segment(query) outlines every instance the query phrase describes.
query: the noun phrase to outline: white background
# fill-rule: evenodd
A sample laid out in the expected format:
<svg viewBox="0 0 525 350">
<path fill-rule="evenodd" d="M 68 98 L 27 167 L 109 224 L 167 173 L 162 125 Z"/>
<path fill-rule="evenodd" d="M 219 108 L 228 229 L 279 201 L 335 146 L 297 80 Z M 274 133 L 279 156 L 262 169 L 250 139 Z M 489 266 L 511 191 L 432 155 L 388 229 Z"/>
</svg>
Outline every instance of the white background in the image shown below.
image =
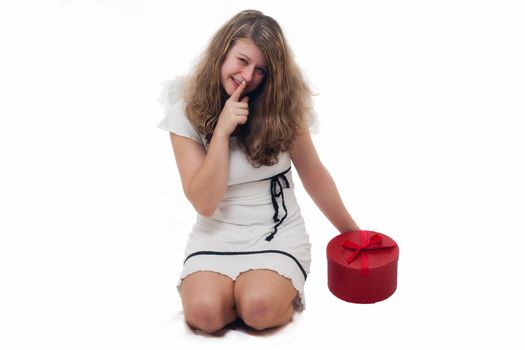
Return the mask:
<svg viewBox="0 0 525 350">
<path fill-rule="evenodd" d="M 0 7 L 0 286 L 0 349 L 130 349 L 235 348 L 266 349 L 270 346 L 335 346 L 339 348 L 472 348 L 483 345 L 487 348 L 518 349 L 525 345 L 521 334 L 524 322 L 523 279 L 525 168 L 523 159 L 525 103 L 525 12 L 518 1 L 184 1 L 65 1 L 4 1 Z M 167 133 L 155 128 L 163 113 L 156 100 L 162 81 L 187 72 L 215 30 L 237 12 L 247 8 L 256 8 L 280 21 L 298 62 L 318 95 L 314 99 L 321 126 L 314 140 L 321 158 L 335 180 L 345 204 L 362 228 L 384 232 L 400 244 L 398 290 L 390 299 L 370 306 L 345 303 L 330 294 L 326 285 L 325 244 L 338 233 L 308 197 L 295 173 L 296 191 L 312 242 L 312 272 L 306 284 L 307 309 L 284 328 L 256 335 L 242 328 L 211 336 L 195 334 L 185 325 L 176 286 L 186 237 L 196 216 L 184 197 Z"/>
</svg>

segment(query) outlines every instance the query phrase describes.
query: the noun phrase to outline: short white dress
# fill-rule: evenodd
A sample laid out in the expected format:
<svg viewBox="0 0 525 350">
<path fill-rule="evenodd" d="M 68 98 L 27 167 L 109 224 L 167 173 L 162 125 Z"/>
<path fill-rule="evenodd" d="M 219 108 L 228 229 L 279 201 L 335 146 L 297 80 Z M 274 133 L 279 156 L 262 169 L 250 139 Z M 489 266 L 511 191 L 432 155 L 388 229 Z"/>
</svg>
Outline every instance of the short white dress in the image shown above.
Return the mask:
<svg viewBox="0 0 525 350">
<path fill-rule="evenodd" d="M 182 269 L 177 287 L 180 294 L 182 279 L 195 271 L 214 271 L 225 275 L 235 280 L 240 273 L 254 269 L 267 269 L 272 270 L 289 279 L 298 292 L 293 304 L 295 310 L 302 311 L 305 305 L 304 286 L 310 270 L 311 255 L 309 238 L 301 212 L 294 193 L 293 173 L 289 153 L 281 153 L 278 158 L 278 163 L 272 166 L 253 167 L 245 155 L 239 148 L 235 137 L 230 137 L 230 158 L 228 186 L 223 199 L 215 212 L 210 218 L 197 214 L 195 223 L 188 237 Z M 186 117 L 184 101 L 179 96 L 181 77 L 165 83 L 158 101 L 165 106 L 165 117 L 157 127 L 198 142 L 206 152 L 206 139 L 192 125 Z"/>
</svg>

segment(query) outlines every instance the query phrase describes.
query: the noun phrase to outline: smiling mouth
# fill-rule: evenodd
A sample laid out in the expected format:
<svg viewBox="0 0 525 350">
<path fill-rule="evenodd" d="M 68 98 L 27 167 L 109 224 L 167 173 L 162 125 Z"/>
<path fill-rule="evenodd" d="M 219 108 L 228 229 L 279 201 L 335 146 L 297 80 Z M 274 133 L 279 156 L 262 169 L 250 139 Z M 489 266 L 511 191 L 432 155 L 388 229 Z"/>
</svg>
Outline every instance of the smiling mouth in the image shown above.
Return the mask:
<svg viewBox="0 0 525 350">
<path fill-rule="evenodd" d="M 239 81 L 232 77 L 232 79 L 234 82 L 237 88 L 241 83 L 243 81 Z"/>
</svg>

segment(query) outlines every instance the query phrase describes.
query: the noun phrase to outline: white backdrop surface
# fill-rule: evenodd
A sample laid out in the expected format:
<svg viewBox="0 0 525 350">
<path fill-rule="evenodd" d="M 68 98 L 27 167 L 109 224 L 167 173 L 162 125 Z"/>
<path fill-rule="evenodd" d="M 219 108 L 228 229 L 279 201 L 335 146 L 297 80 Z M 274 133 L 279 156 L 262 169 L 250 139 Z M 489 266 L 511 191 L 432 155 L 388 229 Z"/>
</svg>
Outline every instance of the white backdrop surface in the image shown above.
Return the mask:
<svg viewBox="0 0 525 350">
<path fill-rule="evenodd" d="M 169 1 L 68 0 L 3 2 L 0 6 L 0 33 L 2 52 L 0 59 L 0 294 L 0 349 L 130 349 L 235 348 L 266 349 L 270 346 L 337 346 L 342 348 L 395 349 L 418 347 L 429 349 L 476 347 L 522 349 L 525 343 L 521 335 L 524 314 L 523 257 L 525 179 L 523 124 L 525 113 L 525 11 L 519 1 Z M 214 337 L 192 332 L 185 324 L 176 287 L 186 237 L 196 216 L 190 204 L 185 200 L 167 134 L 156 127 L 163 113 L 156 100 L 162 81 L 187 72 L 215 30 L 235 13 L 246 8 L 258 9 L 280 21 L 297 60 L 313 87 L 320 128 L 314 139 L 317 150 L 336 182 L 344 202 L 361 227 L 389 234 L 400 246 L 398 289 L 390 299 L 373 305 L 348 304 L 331 295 L 326 285 L 325 244 L 338 233 L 309 199 L 295 173 L 296 191 L 312 242 L 312 272 L 306 284 L 307 308 L 283 328 L 256 334 L 242 328 L 227 330 Z"/>
</svg>

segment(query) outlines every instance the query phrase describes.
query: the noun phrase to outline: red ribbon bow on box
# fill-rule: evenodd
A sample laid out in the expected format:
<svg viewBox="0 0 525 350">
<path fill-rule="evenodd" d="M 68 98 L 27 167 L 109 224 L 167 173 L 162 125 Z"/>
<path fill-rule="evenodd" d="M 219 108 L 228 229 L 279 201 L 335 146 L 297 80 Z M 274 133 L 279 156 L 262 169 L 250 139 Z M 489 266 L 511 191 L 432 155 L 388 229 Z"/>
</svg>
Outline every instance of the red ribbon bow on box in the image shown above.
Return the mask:
<svg viewBox="0 0 525 350">
<path fill-rule="evenodd" d="M 372 235 L 368 240 L 367 236 L 367 232 L 361 230 L 360 237 L 361 245 L 355 243 L 347 239 L 343 243 L 341 246 L 346 249 L 350 249 L 355 250 L 347 259 L 347 264 L 350 264 L 361 252 L 361 276 L 368 276 L 368 269 L 369 265 L 368 260 L 368 255 L 365 251 L 393 248 L 397 246 L 396 244 L 382 244 L 382 239 L 381 235 L 377 234 Z"/>
</svg>

